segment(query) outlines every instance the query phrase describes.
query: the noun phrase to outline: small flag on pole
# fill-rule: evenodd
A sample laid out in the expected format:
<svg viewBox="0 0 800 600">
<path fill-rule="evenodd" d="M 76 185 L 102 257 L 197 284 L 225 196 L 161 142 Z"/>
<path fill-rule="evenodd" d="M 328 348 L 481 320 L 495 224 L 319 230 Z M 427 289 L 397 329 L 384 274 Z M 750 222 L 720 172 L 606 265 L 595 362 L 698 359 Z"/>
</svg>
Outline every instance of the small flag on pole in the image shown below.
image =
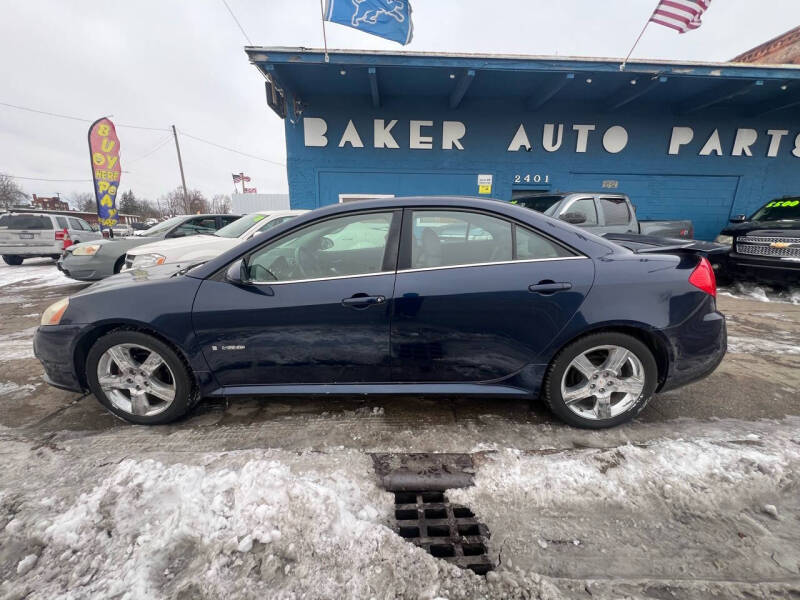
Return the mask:
<svg viewBox="0 0 800 600">
<path fill-rule="evenodd" d="M 409 0 L 328 0 L 324 12 L 324 20 L 355 28 L 364 32 L 397 42 L 403 45 L 409 44 L 413 36 L 413 28 Z"/>
<path fill-rule="evenodd" d="M 256 194 L 257 193 L 257 189 L 255 188 L 251 188 L 243 187 L 243 193 L 247 194 L 248 193 Z"/>
<path fill-rule="evenodd" d="M 674 29 L 680 33 L 684 33 L 699 28 L 702 23 L 701 18 L 704 12 L 709 8 L 711 0 L 661 0 L 650 19 L 650 21 L 663 26 Z"/>
<path fill-rule="evenodd" d="M 247 182 L 251 181 L 251 178 L 242 174 L 232 174 L 233 182 L 236 183 Z"/>
</svg>

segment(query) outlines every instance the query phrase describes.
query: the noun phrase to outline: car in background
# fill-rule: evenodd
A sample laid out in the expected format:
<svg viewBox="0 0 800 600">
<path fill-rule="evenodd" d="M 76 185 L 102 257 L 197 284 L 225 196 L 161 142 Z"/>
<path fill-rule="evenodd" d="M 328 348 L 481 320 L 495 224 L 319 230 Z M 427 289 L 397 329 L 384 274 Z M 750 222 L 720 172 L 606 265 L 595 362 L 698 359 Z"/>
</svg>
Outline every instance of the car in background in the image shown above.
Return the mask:
<svg viewBox="0 0 800 600">
<path fill-rule="evenodd" d="M 769 201 L 748 218 L 747 215 L 741 214 L 730 219 L 730 224 L 717 235 L 716 242 L 726 245 L 729 249 L 725 270 L 727 278 L 751 280 L 780 285 L 788 285 L 800 283 L 800 197 L 784 197 Z"/>
<path fill-rule="evenodd" d="M 122 237 L 134 235 L 134 229 L 130 224 L 119 223 L 111 228 L 113 232 L 114 237 Z"/>
<path fill-rule="evenodd" d="M 554 193 L 530 192 L 521 194 L 517 192 L 511 202 L 586 229 L 598 235 L 609 233 L 634 233 L 673 238 L 693 238 L 694 232 L 693 223 L 689 220 L 637 220 L 635 209 L 628 195 L 591 192 L 566 192 Z"/>
<path fill-rule="evenodd" d="M 46 257 L 58 259 L 66 248 L 73 244 L 102 239 L 101 233 L 86 221 L 78 217 L 36 212 L 12 212 L 0 214 L 0 254 L 7 265 L 18 266 L 27 258 Z"/>
<path fill-rule="evenodd" d="M 156 265 L 182 262 L 194 264 L 204 261 L 219 255 L 243 241 L 257 235 L 309 211 L 303 210 L 283 210 L 281 211 L 262 211 L 246 215 L 211 234 L 202 234 L 189 238 L 167 239 L 138 246 L 127 253 L 125 261 L 125 268 L 144 268 Z"/>
<path fill-rule="evenodd" d="M 165 423 L 179 418 L 202 398 L 316 394 L 471 395 L 530 399 L 541 398 L 559 418 L 574 426 L 592 428 L 612 427 L 636 417 L 655 392 L 673 389 L 710 374 L 727 351 L 725 317 L 716 310 L 714 274 L 706 258 L 681 254 L 637 253 L 571 225 L 508 203 L 476 198 L 419 197 L 370 200 L 328 206 L 297 217 L 241 243 L 199 267 L 164 265 L 122 272 L 47 308 L 34 337 L 34 350 L 51 385 L 77 391 L 89 390 L 113 414 L 138 424 Z"/>
<path fill-rule="evenodd" d="M 137 236 L 109 239 L 102 239 L 89 243 L 76 244 L 66 248 L 58 263 L 58 268 L 68 277 L 82 281 L 92 281 L 102 279 L 117 273 L 123 268 L 126 254 L 130 249 L 155 240 L 170 238 L 182 238 L 207 233 L 212 233 L 238 219 L 238 215 L 205 214 L 176 216 L 144 231 L 142 236 Z"/>
</svg>

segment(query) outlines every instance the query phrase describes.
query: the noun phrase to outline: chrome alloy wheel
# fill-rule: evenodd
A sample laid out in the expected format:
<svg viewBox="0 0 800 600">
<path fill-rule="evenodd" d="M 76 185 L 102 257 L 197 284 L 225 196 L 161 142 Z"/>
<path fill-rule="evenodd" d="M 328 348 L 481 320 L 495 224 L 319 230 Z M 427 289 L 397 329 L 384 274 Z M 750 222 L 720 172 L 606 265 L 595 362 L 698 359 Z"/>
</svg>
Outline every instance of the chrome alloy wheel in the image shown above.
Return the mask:
<svg viewBox="0 0 800 600">
<path fill-rule="evenodd" d="M 164 359 L 156 352 L 144 346 L 130 343 L 123 343 L 108 348 L 100 357 L 97 367 L 98 383 L 108 399 L 115 407 L 132 415 L 141 416 L 154 416 L 164 411 L 172 404 L 176 394 L 175 376 Z"/>
<path fill-rule="evenodd" d="M 645 385 L 645 375 L 642 363 L 635 354 L 623 347 L 614 345 L 603 345 L 586 350 L 572 360 L 564 373 L 561 383 L 561 393 L 563 401 L 572 412 L 585 419 L 600 420 L 613 418 L 627 411 L 634 406 L 641 395 Z"/>
</svg>

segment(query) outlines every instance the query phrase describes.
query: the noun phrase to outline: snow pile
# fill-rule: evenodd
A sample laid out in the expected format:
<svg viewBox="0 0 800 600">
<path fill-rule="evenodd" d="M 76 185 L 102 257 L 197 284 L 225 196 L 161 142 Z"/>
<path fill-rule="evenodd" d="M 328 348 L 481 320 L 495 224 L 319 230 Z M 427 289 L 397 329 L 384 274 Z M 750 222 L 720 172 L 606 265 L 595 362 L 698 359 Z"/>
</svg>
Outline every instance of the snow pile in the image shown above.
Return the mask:
<svg viewBox="0 0 800 600">
<path fill-rule="evenodd" d="M 24 330 L 6 335 L 0 338 L 0 361 L 22 360 L 34 357 L 33 348 L 33 336 L 37 327 L 31 327 Z"/>
<path fill-rule="evenodd" d="M 763 286 L 748 282 L 735 282 L 731 286 L 719 287 L 718 294 L 736 298 L 738 297 L 757 300 L 763 302 L 779 302 L 790 303 L 796 305 L 800 305 L 800 287 L 795 286 L 779 289 L 768 286 Z"/>
<path fill-rule="evenodd" d="M 10 286 L 20 289 L 32 289 L 55 286 L 74 285 L 81 283 L 67 277 L 57 269 L 55 262 L 46 258 L 45 264 L 28 264 L 33 261 L 25 261 L 22 266 L 11 267 L 4 265 L 0 270 L 0 288 Z"/>
<path fill-rule="evenodd" d="M 165 464 L 151 460 L 126 460 L 92 490 L 63 509 L 51 497 L 42 503 L 62 510 L 20 525 L 20 515 L 6 526 L 6 534 L 29 535 L 29 542 L 18 556 L 19 563 L 1 575 L 11 579 L 2 591 L 33 592 L 28 598 L 123 598 L 127 599 L 184 598 L 286 598 L 453 597 L 489 597 L 493 589 L 502 597 L 513 596 L 502 581 L 489 587 L 485 579 L 434 558 L 395 534 L 383 524 L 390 522 L 393 498 L 376 487 L 369 458 L 359 453 L 339 454 L 340 468 L 332 468 L 330 459 L 326 468 L 297 473 L 286 463 L 261 457 L 233 466 Z"/>
<path fill-rule="evenodd" d="M 785 331 L 783 337 L 788 339 L 780 339 L 782 332 L 776 332 L 776 339 L 766 339 L 747 336 L 742 336 L 728 335 L 728 352 L 736 354 L 754 354 L 783 355 L 800 355 L 800 346 L 792 338 L 792 334 Z"/>
</svg>

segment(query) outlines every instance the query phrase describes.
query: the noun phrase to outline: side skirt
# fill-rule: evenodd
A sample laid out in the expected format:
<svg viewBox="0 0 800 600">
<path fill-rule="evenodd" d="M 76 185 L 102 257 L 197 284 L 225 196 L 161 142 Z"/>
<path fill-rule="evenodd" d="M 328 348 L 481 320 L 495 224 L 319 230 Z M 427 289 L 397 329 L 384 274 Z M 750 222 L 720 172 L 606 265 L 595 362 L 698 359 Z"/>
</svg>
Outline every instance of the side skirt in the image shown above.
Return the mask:
<svg viewBox="0 0 800 600">
<path fill-rule="evenodd" d="M 210 393 L 210 397 L 231 396 L 314 395 L 468 395 L 530 397 L 532 392 L 521 388 L 504 385 L 490 384 L 412 383 L 390 383 L 388 384 L 284 384 L 232 386 L 224 386 Z"/>
</svg>

